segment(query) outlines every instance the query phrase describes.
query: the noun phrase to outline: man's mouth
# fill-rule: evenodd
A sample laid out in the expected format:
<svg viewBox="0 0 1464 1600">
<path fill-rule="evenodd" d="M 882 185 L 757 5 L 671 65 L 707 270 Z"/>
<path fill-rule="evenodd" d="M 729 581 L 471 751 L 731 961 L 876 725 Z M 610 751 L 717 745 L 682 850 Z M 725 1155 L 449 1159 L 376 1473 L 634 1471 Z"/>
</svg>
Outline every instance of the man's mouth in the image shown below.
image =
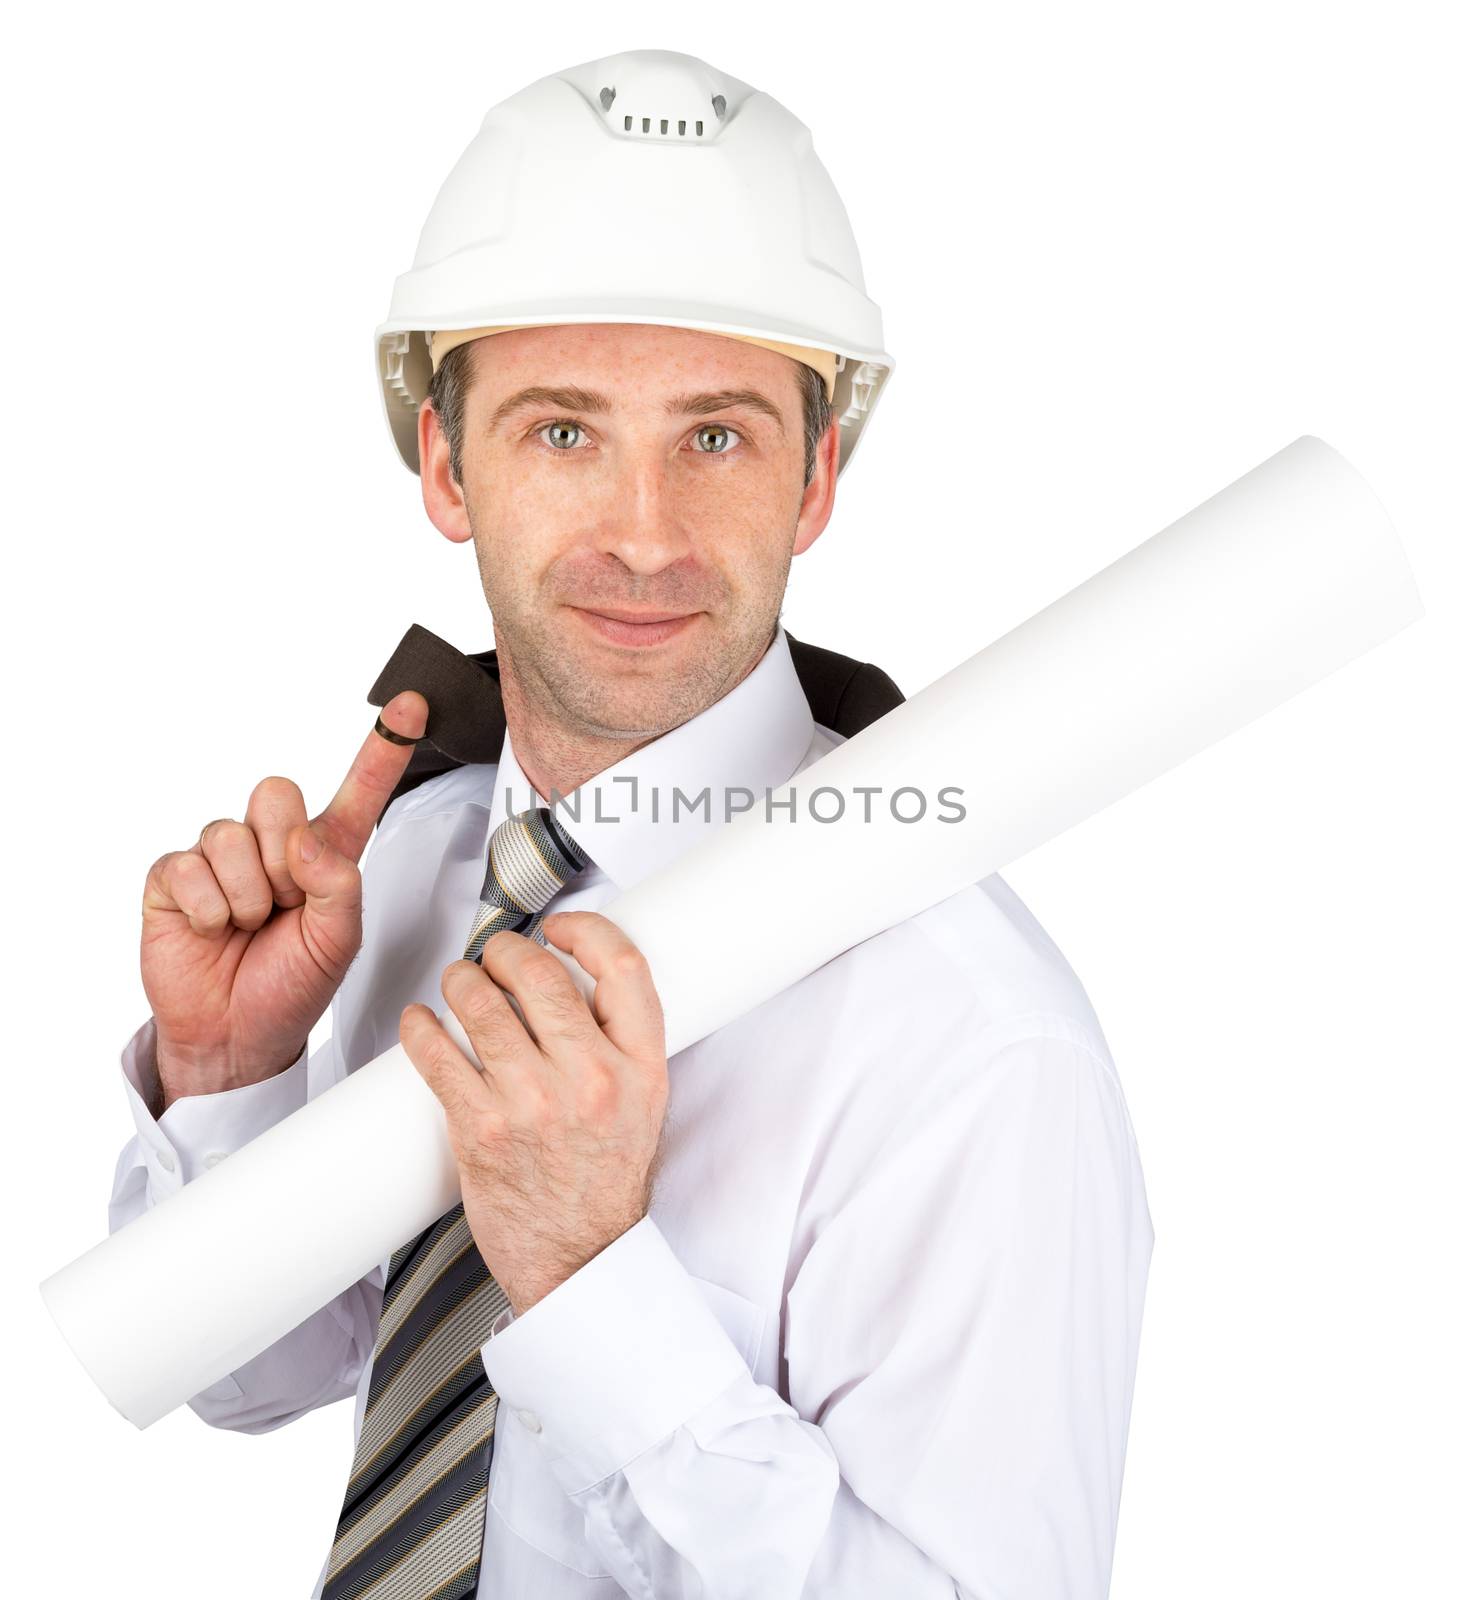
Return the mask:
<svg viewBox="0 0 1464 1600">
<path fill-rule="evenodd" d="M 687 630 L 703 612 L 697 611 L 687 613 L 619 608 L 589 608 L 570 606 L 571 610 L 601 639 L 612 644 L 646 647 L 662 643 Z"/>
</svg>

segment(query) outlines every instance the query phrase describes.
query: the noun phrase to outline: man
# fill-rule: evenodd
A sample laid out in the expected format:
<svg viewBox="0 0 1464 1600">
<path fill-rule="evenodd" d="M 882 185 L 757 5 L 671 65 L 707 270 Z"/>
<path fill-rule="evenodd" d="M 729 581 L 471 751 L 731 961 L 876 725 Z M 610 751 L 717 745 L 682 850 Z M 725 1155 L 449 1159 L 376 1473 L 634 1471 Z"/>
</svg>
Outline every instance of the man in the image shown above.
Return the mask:
<svg viewBox="0 0 1464 1600">
<path fill-rule="evenodd" d="M 862 943 L 667 1062 L 654 972 L 600 908 L 724 821 L 730 795 L 772 791 L 842 741 L 840 706 L 816 720 L 780 610 L 790 564 L 829 524 L 836 483 L 888 369 L 848 233 L 799 125 L 766 97 L 688 57 L 639 51 L 544 79 L 496 110 L 444 188 L 380 342 L 389 420 L 438 530 L 473 547 L 494 625 L 502 749 L 411 781 L 407 764 L 443 709 L 409 686 L 390 695 L 337 796 L 314 820 L 287 778 L 257 784 L 242 820 L 219 818 L 147 874 L 142 973 L 153 1012 L 122 1055 L 136 1131 L 117 1164 L 113 1230 L 399 1040 L 444 1108 L 462 1180 L 463 1205 L 252 1361 L 189 1401 L 209 1424 L 258 1433 L 354 1393 L 352 1470 L 317 1597 L 846 1596 L 1096 1597 L 1107 1591 L 1151 1233 L 1137 1153 L 1110 1053 L 1082 986 L 1049 938 L 997 875 Z M 625 273 L 624 247 L 639 237 L 653 284 L 639 306 L 541 282 L 538 300 L 512 293 L 503 242 L 510 221 L 531 227 L 522 258 L 542 274 Z M 732 314 L 729 294 L 799 295 L 822 280 L 838 330 L 798 323 L 799 307 Z M 571 225 L 598 245 L 566 268 L 550 234 Z M 596 983 L 587 1003 L 551 950 L 570 954 Z M 332 1038 L 308 1060 L 304 1041 L 329 1003 Z M 474 1046 L 472 1062 L 437 1020 L 449 1007 Z M 711 802 L 678 815 L 672 791 Z"/>
</svg>

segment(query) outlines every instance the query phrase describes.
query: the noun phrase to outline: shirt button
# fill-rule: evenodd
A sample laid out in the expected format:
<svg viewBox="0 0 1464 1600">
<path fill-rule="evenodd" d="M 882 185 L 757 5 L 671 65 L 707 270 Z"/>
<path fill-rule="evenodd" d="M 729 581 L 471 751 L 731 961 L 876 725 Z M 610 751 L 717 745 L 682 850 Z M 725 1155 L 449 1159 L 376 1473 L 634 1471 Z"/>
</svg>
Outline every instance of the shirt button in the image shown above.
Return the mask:
<svg viewBox="0 0 1464 1600">
<path fill-rule="evenodd" d="M 542 1431 L 542 1423 L 535 1413 L 530 1410 L 519 1410 L 516 1414 L 519 1420 L 526 1430 L 537 1435 Z"/>
<path fill-rule="evenodd" d="M 204 1158 L 203 1165 L 206 1169 L 214 1167 L 226 1157 L 223 1152 L 214 1152 L 209 1154 Z"/>
<path fill-rule="evenodd" d="M 159 1163 L 164 1170 L 170 1173 L 175 1170 L 176 1163 L 173 1154 L 165 1148 L 159 1147 L 155 1152 Z"/>
</svg>

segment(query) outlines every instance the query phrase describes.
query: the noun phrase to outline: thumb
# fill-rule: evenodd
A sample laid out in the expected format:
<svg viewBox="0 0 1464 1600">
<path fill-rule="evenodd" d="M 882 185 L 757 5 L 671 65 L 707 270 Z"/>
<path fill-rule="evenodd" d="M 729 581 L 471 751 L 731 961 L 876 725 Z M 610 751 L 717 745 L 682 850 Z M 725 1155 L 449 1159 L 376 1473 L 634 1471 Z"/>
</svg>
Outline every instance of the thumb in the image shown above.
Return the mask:
<svg viewBox="0 0 1464 1600">
<path fill-rule="evenodd" d="M 355 955 L 360 945 L 362 896 L 360 871 L 356 863 L 326 840 L 306 823 L 291 830 L 286 839 L 287 867 L 306 898 L 301 920 L 319 955 L 344 968 Z"/>
</svg>

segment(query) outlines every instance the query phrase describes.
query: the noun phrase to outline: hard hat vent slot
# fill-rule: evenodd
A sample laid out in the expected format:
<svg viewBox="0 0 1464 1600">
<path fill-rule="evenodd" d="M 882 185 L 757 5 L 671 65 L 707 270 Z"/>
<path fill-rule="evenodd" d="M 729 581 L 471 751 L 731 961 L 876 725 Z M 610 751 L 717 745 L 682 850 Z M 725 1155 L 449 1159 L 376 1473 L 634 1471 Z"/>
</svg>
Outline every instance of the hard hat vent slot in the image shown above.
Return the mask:
<svg viewBox="0 0 1464 1600">
<path fill-rule="evenodd" d="M 624 113 L 622 126 L 624 133 L 635 134 L 638 120 L 640 134 L 653 136 L 653 124 L 658 126 L 660 136 L 686 137 L 689 123 L 694 130 L 693 137 L 703 138 L 707 119 L 700 118 L 636 116 L 631 113 Z M 599 90 L 599 102 L 603 111 L 609 112 L 617 96 L 616 87 L 606 85 Z M 710 105 L 718 122 L 726 117 L 726 99 L 721 93 L 711 97 Z M 671 127 L 674 121 L 676 134 L 671 135 Z"/>
</svg>

